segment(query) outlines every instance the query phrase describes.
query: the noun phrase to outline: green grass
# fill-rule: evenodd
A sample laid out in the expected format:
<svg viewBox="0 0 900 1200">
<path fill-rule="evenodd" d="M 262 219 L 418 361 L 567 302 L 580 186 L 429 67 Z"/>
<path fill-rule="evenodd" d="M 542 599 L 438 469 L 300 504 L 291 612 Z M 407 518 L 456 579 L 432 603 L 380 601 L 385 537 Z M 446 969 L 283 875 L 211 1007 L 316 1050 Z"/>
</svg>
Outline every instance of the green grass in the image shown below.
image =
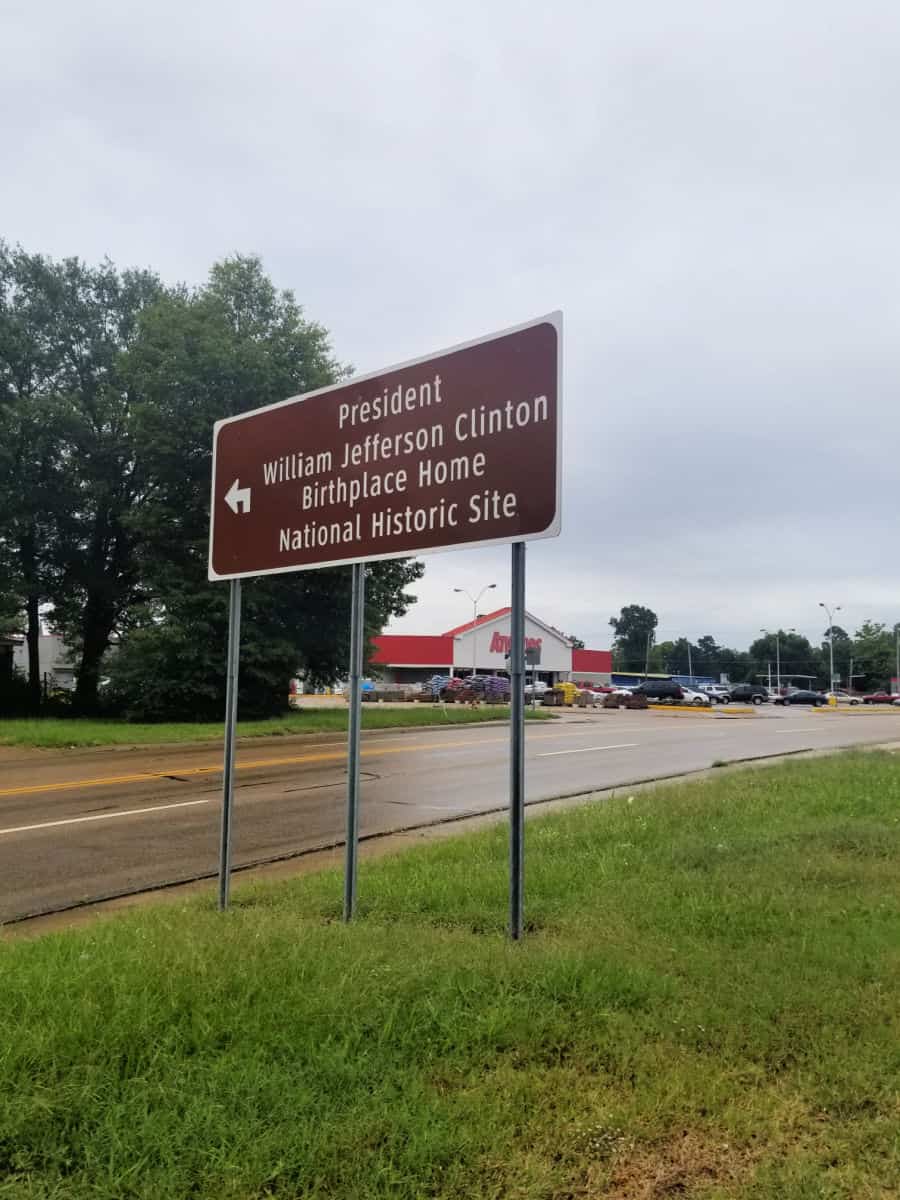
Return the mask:
<svg viewBox="0 0 900 1200">
<path fill-rule="evenodd" d="M 66 934 L 0 945 L 0 1196 L 26 1200 L 237 1198 L 564 1200 L 702 1197 L 706 1200 L 882 1200 L 897 1196 L 900 1177 L 900 884 L 900 761 L 882 752 L 784 764 L 621 797 L 528 824 L 526 855 L 528 938 L 513 946 L 504 937 L 508 851 L 502 827 L 361 866 L 361 918 L 349 928 L 339 922 L 341 883 L 337 872 L 236 889 L 233 911 L 219 916 L 209 900 L 152 908 Z"/>
<path fill-rule="evenodd" d="M 112 719 L 46 718 L 42 719 L 0 719 L 0 744 L 52 748 L 67 748 L 112 745 L 147 745 L 222 739 L 224 723 L 168 723 L 150 724 L 130 723 Z M 484 706 L 477 708 L 412 704 L 404 708 L 362 705 L 363 729 L 385 729 L 454 724 L 467 724 L 509 718 L 508 706 Z M 236 734 L 240 737 L 288 736 L 299 734 L 346 730 L 348 722 L 347 707 L 325 708 L 298 710 L 279 718 L 239 722 Z M 555 719 L 550 710 L 538 709 L 525 711 L 529 719 Z"/>
</svg>

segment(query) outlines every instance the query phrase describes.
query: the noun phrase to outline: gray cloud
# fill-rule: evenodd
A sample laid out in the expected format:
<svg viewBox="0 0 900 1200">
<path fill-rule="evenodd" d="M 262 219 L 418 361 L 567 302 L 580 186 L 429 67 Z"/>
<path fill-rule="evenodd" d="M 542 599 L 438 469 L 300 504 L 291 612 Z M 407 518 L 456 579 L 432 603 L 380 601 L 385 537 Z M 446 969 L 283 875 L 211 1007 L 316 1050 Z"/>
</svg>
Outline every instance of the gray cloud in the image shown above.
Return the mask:
<svg viewBox="0 0 900 1200">
<path fill-rule="evenodd" d="M 549 620 L 604 646 L 609 615 L 627 602 L 646 602 L 660 614 L 660 632 L 747 642 L 761 625 L 784 624 L 821 634 L 818 599 L 844 601 L 849 628 L 865 618 L 900 619 L 900 577 L 896 549 L 898 413 L 898 161 L 894 148 L 900 97 L 900 18 L 893 3 L 639 3 L 628 6 L 567 1 L 538 13 L 510 0 L 442 9 L 408 0 L 382 4 L 159 4 L 145 8 L 45 0 L 7 17 L 0 97 L 6 152 L 0 233 L 33 249 L 156 266 L 169 279 L 199 280 L 212 260 L 235 250 L 259 251 L 272 275 L 333 331 L 337 355 L 368 371 L 562 306 L 567 317 L 564 535 L 530 550 L 529 606 Z M 481 551 L 434 556 L 403 629 L 430 631 L 465 617 L 451 588 L 498 580 L 498 601 L 507 593 L 507 554 Z"/>
</svg>

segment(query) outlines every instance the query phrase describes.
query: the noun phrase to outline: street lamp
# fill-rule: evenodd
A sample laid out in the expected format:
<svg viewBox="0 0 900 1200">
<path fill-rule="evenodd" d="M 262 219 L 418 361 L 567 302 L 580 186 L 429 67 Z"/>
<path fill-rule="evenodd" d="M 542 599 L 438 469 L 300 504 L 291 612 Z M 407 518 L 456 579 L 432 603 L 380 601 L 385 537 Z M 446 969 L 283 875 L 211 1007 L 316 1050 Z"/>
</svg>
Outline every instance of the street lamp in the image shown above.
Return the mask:
<svg viewBox="0 0 900 1200">
<path fill-rule="evenodd" d="M 830 691 L 834 692 L 834 664 L 833 641 L 834 632 L 833 617 L 833 613 L 841 610 L 842 605 L 837 605 L 833 610 L 823 602 L 819 602 L 819 606 L 825 610 L 829 621 L 829 638 L 830 660 Z"/>
<path fill-rule="evenodd" d="M 776 683 L 779 694 L 781 689 L 780 668 L 780 629 L 775 633 L 776 647 Z M 771 636 L 769 631 L 761 628 L 760 631 L 767 636 Z M 797 630 L 793 627 L 787 630 L 787 633 L 793 633 Z M 768 681 L 771 683 L 771 679 Z"/>
<path fill-rule="evenodd" d="M 476 673 L 477 653 L 477 636 L 475 627 L 477 623 L 477 607 L 479 602 L 486 591 L 496 588 L 496 584 L 492 583 L 482 588 L 477 597 L 473 597 L 466 588 L 453 588 L 454 593 L 465 594 L 473 605 L 473 654 L 472 675 L 474 679 Z"/>
</svg>

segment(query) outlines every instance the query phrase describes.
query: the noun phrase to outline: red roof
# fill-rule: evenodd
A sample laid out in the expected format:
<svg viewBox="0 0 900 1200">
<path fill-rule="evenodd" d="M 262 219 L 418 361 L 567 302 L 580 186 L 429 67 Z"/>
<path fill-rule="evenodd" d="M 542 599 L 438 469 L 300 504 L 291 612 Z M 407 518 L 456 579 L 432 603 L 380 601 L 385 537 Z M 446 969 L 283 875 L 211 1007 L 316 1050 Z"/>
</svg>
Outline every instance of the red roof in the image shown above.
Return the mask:
<svg viewBox="0 0 900 1200">
<path fill-rule="evenodd" d="M 453 639 L 448 636 L 406 635 L 380 635 L 372 639 L 375 651 L 370 660 L 371 664 L 380 665 L 441 667 L 446 668 L 453 664 Z"/>
<path fill-rule="evenodd" d="M 508 606 L 490 613 L 481 615 L 475 620 L 467 622 L 444 633 L 444 637 L 451 638 L 469 631 L 474 628 L 483 624 L 510 613 L 512 609 Z"/>
<path fill-rule="evenodd" d="M 612 651 L 601 650 L 575 649 L 573 653 L 573 672 L 582 672 L 607 673 L 612 671 Z"/>
</svg>

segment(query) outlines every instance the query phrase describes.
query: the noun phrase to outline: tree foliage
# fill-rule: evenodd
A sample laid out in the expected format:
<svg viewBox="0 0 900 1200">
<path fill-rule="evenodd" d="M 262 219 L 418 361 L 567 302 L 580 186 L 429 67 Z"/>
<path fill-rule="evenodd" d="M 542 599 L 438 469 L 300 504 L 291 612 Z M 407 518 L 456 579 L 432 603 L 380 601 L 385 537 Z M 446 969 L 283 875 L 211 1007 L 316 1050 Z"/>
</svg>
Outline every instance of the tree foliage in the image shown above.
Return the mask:
<svg viewBox="0 0 900 1200">
<path fill-rule="evenodd" d="M 611 617 L 608 621 L 614 632 L 613 649 L 613 660 L 617 670 L 643 670 L 648 650 L 658 623 L 657 615 L 650 609 L 640 605 L 632 604 L 622 608 L 619 617 Z"/>
<path fill-rule="evenodd" d="M 135 584 L 132 549 L 124 520 L 136 501 L 130 422 L 132 400 L 120 376 L 121 357 L 136 332 L 138 312 L 163 291 L 157 276 L 145 271 L 118 272 L 108 261 L 93 269 L 73 258 L 59 262 L 0 245 L 0 432 L 3 515 L 0 542 L 7 592 L 26 612 L 32 697 L 39 700 L 38 638 L 41 607 L 51 604 L 55 620 L 79 654 L 78 693 L 83 703 L 95 696 L 100 663 L 114 629 L 130 601 Z"/>
<path fill-rule="evenodd" d="M 291 293 L 276 291 L 257 258 L 237 256 L 215 265 L 201 288 L 164 287 L 151 272 L 119 272 L 110 262 L 93 269 L 74 259 L 59 263 L 2 247 L 0 266 L 0 471 L 4 513 L 0 520 L 0 609 L 27 613 L 30 627 L 44 606 L 76 654 L 78 708 L 86 712 L 97 706 L 99 675 L 107 668 L 114 680 L 109 695 L 119 707 L 140 716 L 211 715 L 222 712 L 227 588 L 206 581 L 212 427 L 215 420 L 333 382 L 342 375 L 322 326 L 306 319 Z M 264 712 L 283 704 L 287 681 L 299 668 L 315 679 L 331 679 L 346 666 L 349 589 L 345 571 L 312 572 L 257 580 L 245 586 L 241 702 L 245 711 Z M 411 603 L 405 587 L 422 573 L 416 562 L 374 563 L 369 572 L 369 622 L 374 631 Z M 111 643 L 121 647 L 104 667 Z"/>
<path fill-rule="evenodd" d="M 897 672 L 897 649 L 900 632 L 900 622 L 891 628 L 882 623 L 866 619 L 856 632 L 852 642 L 852 649 L 854 660 L 854 674 L 862 671 L 862 677 L 856 680 L 857 687 L 861 684 L 867 688 L 887 687 Z"/>
</svg>

